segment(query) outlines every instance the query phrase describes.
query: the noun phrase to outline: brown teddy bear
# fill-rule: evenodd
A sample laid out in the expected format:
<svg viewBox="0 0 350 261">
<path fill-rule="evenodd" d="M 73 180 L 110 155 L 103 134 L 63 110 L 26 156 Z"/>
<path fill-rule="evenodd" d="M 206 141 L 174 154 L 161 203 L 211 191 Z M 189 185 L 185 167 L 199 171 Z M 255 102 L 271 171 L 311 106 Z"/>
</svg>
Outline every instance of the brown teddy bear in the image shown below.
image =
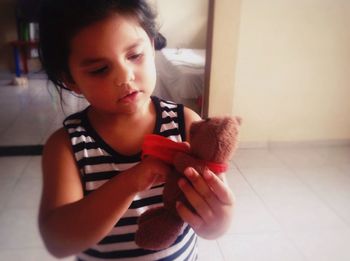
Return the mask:
<svg viewBox="0 0 350 261">
<path fill-rule="evenodd" d="M 214 173 L 218 174 L 225 171 L 228 162 L 236 149 L 238 132 L 238 128 L 242 120 L 237 117 L 218 117 L 196 122 L 191 125 L 190 134 L 190 146 L 186 143 L 179 143 L 175 145 L 169 139 L 163 138 L 153 150 L 159 158 L 174 164 L 174 171 L 167 178 L 164 185 L 163 198 L 164 206 L 159 207 L 148 210 L 141 215 L 138 221 L 139 228 L 135 236 L 135 240 L 137 245 L 145 249 L 158 250 L 166 248 L 173 244 L 183 229 L 184 222 L 177 213 L 176 206 L 177 201 L 183 202 L 190 207 L 178 185 L 178 180 L 185 175 L 183 173 L 187 167 L 193 167 L 201 174 L 205 168 L 211 169 Z M 171 148 L 166 153 L 166 147 Z M 171 150 L 178 145 L 177 149 Z M 170 158 L 165 155 L 168 153 Z M 144 154 L 146 149 L 144 145 Z M 157 136 L 152 138 L 158 139 Z"/>
</svg>

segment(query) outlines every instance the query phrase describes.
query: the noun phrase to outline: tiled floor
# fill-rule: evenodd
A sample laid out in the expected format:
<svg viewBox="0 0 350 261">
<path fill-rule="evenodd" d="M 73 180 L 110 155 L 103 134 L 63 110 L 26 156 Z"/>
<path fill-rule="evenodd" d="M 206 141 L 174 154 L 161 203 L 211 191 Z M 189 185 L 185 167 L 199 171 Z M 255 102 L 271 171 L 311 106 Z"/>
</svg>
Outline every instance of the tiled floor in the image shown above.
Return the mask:
<svg viewBox="0 0 350 261">
<path fill-rule="evenodd" d="M 228 177 L 229 183 L 236 196 L 235 216 L 230 231 L 223 237 L 215 241 L 200 240 L 200 261 L 234 261 L 263 261 L 268 260 L 285 261 L 324 261 L 350 261 L 350 147 L 315 147 L 255 149 L 240 149 L 235 156 Z M 56 260 L 45 251 L 37 229 L 37 210 L 41 189 L 40 156 L 24 156 L 22 157 L 0 157 L 0 260 L 33 260 L 37 261 Z M 49 96 L 44 80 L 32 80 L 28 88 L 8 86 L 0 86 L 0 145 L 41 144 L 53 130 L 60 126 L 63 116 L 57 95 L 53 92 Z M 84 106 L 84 102 L 71 98 L 65 108 L 67 114 Z"/>
</svg>

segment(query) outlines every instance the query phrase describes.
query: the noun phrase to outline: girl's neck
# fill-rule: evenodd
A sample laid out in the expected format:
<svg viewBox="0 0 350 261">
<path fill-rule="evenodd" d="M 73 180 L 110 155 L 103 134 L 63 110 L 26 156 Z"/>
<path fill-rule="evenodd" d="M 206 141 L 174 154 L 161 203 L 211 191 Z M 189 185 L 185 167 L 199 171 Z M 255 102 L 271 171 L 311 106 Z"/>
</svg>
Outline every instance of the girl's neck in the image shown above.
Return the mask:
<svg viewBox="0 0 350 261">
<path fill-rule="evenodd" d="M 90 123 L 95 130 L 105 142 L 111 146 L 115 150 L 126 155 L 131 155 L 140 151 L 143 140 L 145 135 L 152 133 L 156 124 L 156 110 L 154 105 L 150 98 L 150 102 L 145 104 L 144 108 L 136 113 L 130 114 L 103 114 L 99 113 L 92 108 L 88 111 L 88 115 Z"/>
<path fill-rule="evenodd" d="M 89 108 L 88 115 L 90 121 L 93 126 L 99 128 L 111 128 L 109 127 L 117 128 L 115 127 L 122 128 L 131 126 L 136 123 L 140 124 L 140 122 L 145 121 L 151 116 L 155 115 L 155 108 L 151 99 L 147 102 L 137 111 L 130 113 L 106 113 L 96 110 L 92 107 Z"/>
</svg>

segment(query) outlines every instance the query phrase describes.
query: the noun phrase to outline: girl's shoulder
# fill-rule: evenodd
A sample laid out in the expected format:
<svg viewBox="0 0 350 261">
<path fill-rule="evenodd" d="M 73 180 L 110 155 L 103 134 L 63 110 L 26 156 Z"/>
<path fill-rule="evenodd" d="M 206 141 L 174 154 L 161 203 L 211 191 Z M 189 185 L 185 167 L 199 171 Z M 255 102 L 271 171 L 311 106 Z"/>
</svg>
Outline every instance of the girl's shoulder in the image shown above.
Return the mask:
<svg viewBox="0 0 350 261">
<path fill-rule="evenodd" d="M 202 119 L 201 118 L 196 112 L 189 108 L 185 106 L 184 107 L 184 113 L 185 121 L 190 123 L 194 121 L 198 121 Z"/>
<path fill-rule="evenodd" d="M 44 152 L 55 150 L 56 152 L 60 150 L 62 147 L 66 147 L 68 144 L 70 148 L 70 139 L 68 134 L 65 128 L 63 127 L 59 129 L 52 133 L 46 142 L 44 148 Z"/>
<path fill-rule="evenodd" d="M 83 110 L 72 114 L 66 117 L 63 122 L 63 127 L 53 132 L 46 142 L 44 148 L 44 154 L 73 154 L 72 151 L 71 137 L 70 137 L 72 130 L 77 130 L 86 116 L 87 108 Z"/>
<path fill-rule="evenodd" d="M 195 112 L 191 109 L 187 107 L 184 106 L 184 117 L 185 125 L 186 137 L 190 137 L 190 128 L 193 122 L 202 120 L 201 119 L 201 117 Z"/>
</svg>

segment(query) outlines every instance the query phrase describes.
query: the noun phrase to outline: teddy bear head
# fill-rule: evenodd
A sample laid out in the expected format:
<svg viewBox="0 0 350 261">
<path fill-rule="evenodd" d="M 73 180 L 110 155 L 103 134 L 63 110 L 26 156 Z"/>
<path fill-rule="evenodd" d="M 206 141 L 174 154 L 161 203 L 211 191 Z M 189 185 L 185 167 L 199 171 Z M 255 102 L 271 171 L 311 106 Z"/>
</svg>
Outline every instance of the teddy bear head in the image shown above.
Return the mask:
<svg viewBox="0 0 350 261">
<path fill-rule="evenodd" d="M 192 123 L 190 133 L 191 155 L 199 159 L 214 162 L 226 162 L 232 157 L 237 145 L 238 140 L 238 129 L 241 123 L 241 119 L 238 117 L 213 117 L 205 120 L 200 121 Z"/>
</svg>

